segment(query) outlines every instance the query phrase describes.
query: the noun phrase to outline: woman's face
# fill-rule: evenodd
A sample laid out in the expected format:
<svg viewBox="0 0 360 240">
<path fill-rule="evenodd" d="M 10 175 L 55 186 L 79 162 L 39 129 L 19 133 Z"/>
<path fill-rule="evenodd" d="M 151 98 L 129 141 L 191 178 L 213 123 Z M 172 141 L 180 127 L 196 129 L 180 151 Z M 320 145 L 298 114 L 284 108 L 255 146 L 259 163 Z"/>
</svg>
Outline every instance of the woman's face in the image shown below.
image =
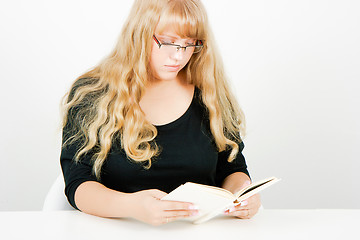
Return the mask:
<svg viewBox="0 0 360 240">
<path fill-rule="evenodd" d="M 154 38 L 151 53 L 150 64 L 154 77 L 159 80 L 174 80 L 179 72 L 188 62 L 193 54 L 193 50 L 187 48 L 185 52 L 183 48 L 177 50 L 176 47 L 162 45 L 160 48 L 156 40 Z M 154 33 L 157 40 L 161 43 L 181 45 L 182 47 L 190 45 L 194 45 L 196 41 L 195 39 L 186 39 L 182 38 L 169 28 L 167 28 L 160 34 Z"/>
</svg>

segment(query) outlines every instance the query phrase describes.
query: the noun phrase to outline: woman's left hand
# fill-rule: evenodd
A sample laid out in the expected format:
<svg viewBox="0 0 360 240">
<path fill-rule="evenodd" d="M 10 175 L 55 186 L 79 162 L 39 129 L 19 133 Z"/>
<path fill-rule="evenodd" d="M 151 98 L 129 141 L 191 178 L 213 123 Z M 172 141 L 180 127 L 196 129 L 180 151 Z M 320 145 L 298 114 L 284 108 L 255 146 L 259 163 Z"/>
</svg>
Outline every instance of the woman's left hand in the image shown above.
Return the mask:
<svg viewBox="0 0 360 240">
<path fill-rule="evenodd" d="M 224 214 L 230 216 L 234 216 L 243 219 L 249 219 L 253 217 L 258 211 L 261 205 L 260 196 L 259 194 L 256 194 L 243 201 L 240 204 L 225 211 Z M 242 186 L 245 187 L 245 186 L 246 185 Z"/>
</svg>

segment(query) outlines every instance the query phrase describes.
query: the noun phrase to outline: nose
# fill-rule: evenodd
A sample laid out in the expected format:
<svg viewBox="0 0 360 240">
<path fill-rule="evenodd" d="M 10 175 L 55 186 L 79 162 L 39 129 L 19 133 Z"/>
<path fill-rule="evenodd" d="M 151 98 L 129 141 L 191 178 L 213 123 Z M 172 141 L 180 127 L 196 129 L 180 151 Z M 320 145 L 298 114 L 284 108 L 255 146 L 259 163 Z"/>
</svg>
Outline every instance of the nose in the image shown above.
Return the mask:
<svg viewBox="0 0 360 240">
<path fill-rule="evenodd" d="M 174 52 L 171 56 L 173 59 L 180 61 L 184 58 L 185 52 L 184 50 L 186 50 L 181 48 L 180 49 Z"/>
</svg>

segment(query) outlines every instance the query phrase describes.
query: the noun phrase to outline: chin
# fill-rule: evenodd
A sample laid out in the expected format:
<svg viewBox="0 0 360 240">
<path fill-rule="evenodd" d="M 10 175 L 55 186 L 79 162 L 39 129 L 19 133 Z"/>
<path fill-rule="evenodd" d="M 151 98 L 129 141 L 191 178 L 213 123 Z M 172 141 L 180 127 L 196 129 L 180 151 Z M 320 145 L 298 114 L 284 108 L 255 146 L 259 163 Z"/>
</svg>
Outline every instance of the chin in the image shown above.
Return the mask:
<svg viewBox="0 0 360 240">
<path fill-rule="evenodd" d="M 179 72 L 164 72 L 166 73 L 159 74 L 159 78 L 160 80 L 169 81 L 173 80 L 177 77 L 178 73 Z"/>
</svg>

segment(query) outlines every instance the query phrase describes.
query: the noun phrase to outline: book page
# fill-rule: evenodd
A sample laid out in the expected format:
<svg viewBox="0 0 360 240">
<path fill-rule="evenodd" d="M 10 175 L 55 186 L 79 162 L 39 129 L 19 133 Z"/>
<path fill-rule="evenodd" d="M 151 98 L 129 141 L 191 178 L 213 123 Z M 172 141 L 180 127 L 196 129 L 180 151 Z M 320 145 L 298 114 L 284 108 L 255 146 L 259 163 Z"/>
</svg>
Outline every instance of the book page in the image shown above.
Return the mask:
<svg viewBox="0 0 360 240">
<path fill-rule="evenodd" d="M 187 218 L 185 219 L 191 221 L 196 224 L 204 222 L 212 218 L 221 213 L 228 208 L 237 204 L 249 197 L 272 185 L 280 180 L 275 177 L 271 177 L 258 182 L 256 182 L 246 187 L 240 191 L 235 195 L 228 191 L 224 189 L 211 186 L 188 182 L 180 186 L 161 199 L 164 200 L 190 202 L 194 204 L 199 207 L 199 214 L 195 216 Z"/>
<path fill-rule="evenodd" d="M 186 219 L 193 221 L 200 218 L 205 215 L 212 211 L 217 210 L 220 208 L 224 208 L 224 206 L 228 206 L 232 204 L 236 197 L 228 198 L 225 197 L 220 194 L 216 194 L 217 191 L 212 190 L 206 187 L 201 186 L 200 184 L 187 183 L 182 185 L 171 192 L 162 199 L 163 200 L 182 201 L 186 202 L 190 202 L 194 204 L 199 207 L 199 214 L 195 216 Z"/>
<path fill-rule="evenodd" d="M 188 182 L 184 184 L 187 185 L 191 185 L 194 187 L 200 187 L 203 189 L 201 190 L 207 191 L 211 193 L 216 194 L 225 198 L 232 199 L 236 198 L 234 194 L 231 192 L 223 188 L 207 185 L 190 182 Z"/>
</svg>

